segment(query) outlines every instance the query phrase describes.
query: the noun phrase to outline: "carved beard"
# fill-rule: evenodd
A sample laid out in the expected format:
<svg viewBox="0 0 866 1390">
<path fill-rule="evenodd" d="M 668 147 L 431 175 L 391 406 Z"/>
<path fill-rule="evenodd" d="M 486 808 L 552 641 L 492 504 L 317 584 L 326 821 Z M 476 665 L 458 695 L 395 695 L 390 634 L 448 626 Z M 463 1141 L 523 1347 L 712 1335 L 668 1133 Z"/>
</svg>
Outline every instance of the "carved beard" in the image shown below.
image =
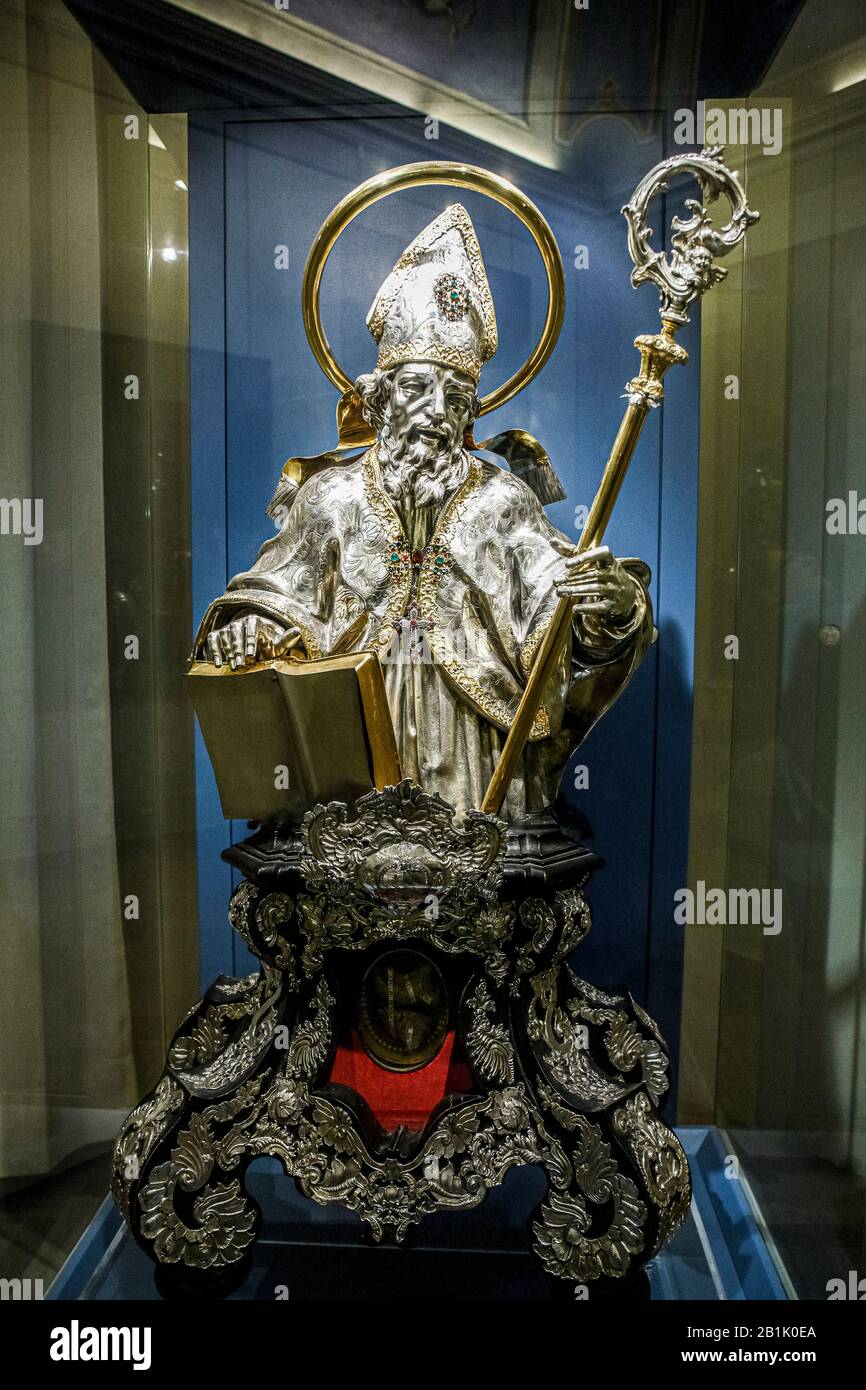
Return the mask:
<svg viewBox="0 0 866 1390">
<path fill-rule="evenodd" d="M 457 487 L 465 475 L 467 464 L 465 452 L 459 443 L 445 450 L 418 438 L 396 436 L 391 425 L 390 416 L 386 417 L 379 435 L 378 454 L 384 488 L 395 502 L 411 500 L 418 506 L 441 504 Z"/>
</svg>

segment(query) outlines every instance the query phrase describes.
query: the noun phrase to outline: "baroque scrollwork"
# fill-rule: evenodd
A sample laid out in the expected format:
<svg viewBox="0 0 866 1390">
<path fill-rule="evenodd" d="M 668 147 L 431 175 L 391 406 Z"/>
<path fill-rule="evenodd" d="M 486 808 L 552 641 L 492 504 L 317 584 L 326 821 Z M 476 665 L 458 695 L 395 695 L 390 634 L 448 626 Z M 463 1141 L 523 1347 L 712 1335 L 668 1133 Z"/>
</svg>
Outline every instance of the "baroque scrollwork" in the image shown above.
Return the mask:
<svg viewBox="0 0 866 1390">
<path fill-rule="evenodd" d="M 202 1095 L 214 1094 L 241 1083 L 255 1068 L 258 1061 L 273 1041 L 283 989 L 283 976 L 265 965 L 250 988 L 239 992 L 239 997 L 223 1003 L 208 1001 L 192 1027 L 176 1038 L 168 1054 L 168 1065 L 172 1073 L 191 1093 Z M 242 1022 L 229 1036 L 228 1023 Z"/>
<path fill-rule="evenodd" d="M 507 840 L 505 823 L 475 811 L 461 817 L 437 795 L 426 794 L 408 780 L 395 787 L 369 793 L 358 801 L 352 821 L 343 802 L 317 807 L 304 818 L 301 872 L 306 889 L 297 899 L 295 920 L 302 942 L 299 965 L 308 979 L 314 977 L 330 949 L 360 950 L 385 940 L 414 938 L 453 955 L 468 952 L 481 956 L 492 979 L 503 980 L 508 972 L 507 944 L 514 919 L 514 905 L 497 897 Z"/>
<path fill-rule="evenodd" d="M 244 881 L 235 891 L 229 904 L 229 921 L 255 955 L 267 958 L 274 967 L 282 972 L 285 988 L 292 991 L 297 988 L 297 973 L 294 947 L 286 934 L 293 919 L 295 904 L 288 894 L 281 892 L 261 893 L 252 882 Z"/>
<path fill-rule="evenodd" d="M 519 921 L 527 935 L 522 941 L 516 941 L 513 992 L 517 993 L 520 977 L 537 969 L 539 959 L 548 951 L 553 963 L 564 960 L 586 936 L 591 928 L 591 909 L 581 887 L 575 886 L 564 890 L 556 890 L 550 902 L 540 897 L 527 897 L 519 906 Z"/>
<path fill-rule="evenodd" d="M 556 960 L 564 960 L 591 931 L 592 920 L 590 907 L 585 895 L 579 887 L 573 887 L 568 889 L 557 891 L 554 898 L 554 905 L 559 914 L 562 924 L 561 931 L 554 958 Z"/>
<path fill-rule="evenodd" d="M 305 816 L 302 829 L 304 851 L 301 868 L 307 886 L 313 889 L 332 885 L 335 878 L 348 881 L 399 908 L 412 901 L 422 901 L 432 892 L 439 896 L 468 890 L 482 898 L 493 898 L 500 881 L 506 844 L 506 823 L 473 810 L 460 817 L 439 795 L 427 793 L 406 779 L 397 786 L 371 792 L 356 802 L 356 819 L 349 821 L 347 805 L 336 802 L 317 807 Z"/>
<path fill-rule="evenodd" d="M 428 1214 L 477 1206 L 513 1165 L 540 1165 L 550 1186 L 533 1225 L 534 1246 L 549 1273 L 579 1281 L 627 1276 L 673 1235 L 689 1207 L 688 1169 L 680 1146 L 653 1107 L 666 1085 L 666 1053 L 658 1029 L 627 993 L 604 992 L 577 977 L 564 960 L 589 930 L 590 914 L 581 882 L 524 896 L 504 891 L 501 877 L 504 836 L 490 818 L 456 824 L 449 808 L 406 784 L 389 795 L 373 793 L 354 821 L 333 807 L 321 807 L 309 817 L 300 871 L 266 887 L 246 879 L 231 898 L 230 921 L 261 960 L 261 971 L 238 981 L 221 977 L 183 1022 L 169 1052 L 166 1077 L 128 1119 L 116 1145 L 112 1186 L 119 1206 L 141 1244 L 159 1264 L 216 1274 L 242 1262 L 256 1240 L 261 1217 L 244 1187 L 246 1168 L 257 1156 L 274 1156 L 310 1199 L 355 1210 L 376 1239 L 400 1239 Z M 384 1136 L 353 1092 L 327 1081 L 342 1017 L 324 965 L 329 952 L 366 950 L 394 939 L 450 957 L 462 979 L 458 1031 L 478 1089 L 444 1100 L 422 1133 Z"/>
<path fill-rule="evenodd" d="M 475 1071 L 489 1084 L 501 1084 L 515 1081 L 515 1058 L 514 1049 L 507 1029 L 496 1017 L 496 1004 L 485 981 L 481 978 L 466 1001 L 472 1018 L 466 1033 L 466 1047 Z"/>
<path fill-rule="evenodd" d="M 126 1220 L 129 1220 L 131 1191 L 157 1145 L 183 1110 L 185 1098 L 182 1088 L 169 1076 L 163 1076 L 153 1092 L 131 1111 L 125 1121 L 115 1142 L 110 1183 L 112 1194 Z"/>
<path fill-rule="evenodd" d="M 548 1166 L 552 1190 L 533 1226 L 534 1246 L 548 1272 L 586 1284 L 601 1277 L 622 1278 L 631 1270 L 635 1257 L 644 1251 L 647 1209 L 633 1180 L 622 1172 L 599 1128 L 582 1115 L 573 1114 L 573 1148 L 568 1156 L 561 1150 L 556 1161 Z"/>
<path fill-rule="evenodd" d="M 534 968 L 538 958 L 548 946 L 553 938 L 557 927 L 557 921 L 553 908 L 541 898 L 528 898 L 521 903 L 519 910 L 520 923 L 529 934 L 517 955 L 515 971 L 515 989 L 520 975 L 526 973 Z"/>
<path fill-rule="evenodd" d="M 567 967 L 568 977 L 575 993 L 567 1004 L 572 1019 L 604 1027 L 603 1045 L 610 1061 L 620 1072 L 629 1073 L 639 1066 L 641 1070 L 641 1081 L 657 1104 L 668 1089 L 668 1059 L 657 1028 L 650 1019 L 648 1027 L 645 1021 L 648 1016 L 641 1010 L 639 1015 L 629 994 L 607 995 L 588 984 Z"/>
<path fill-rule="evenodd" d="M 686 308 L 713 284 L 727 276 L 726 268 L 714 266 L 714 257 L 726 255 L 741 242 L 749 226 L 758 220 L 758 214 L 750 209 L 739 177 L 724 165 L 724 149 L 712 146 L 696 154 L 687 153 L 674 156 L 654 167 L 638 185 L 630 201 L 621 209 L 628 222 L 628 246 L 634 266 L 631 279 L 634 286 L 649 280 L 659 287 L 661 318 L 674 323 L 687 323 Z M 686 199 L 687 218 L 673 216 L 670 262 L 663 252 L 651 250 L 652 227 L 646 213 L 652 198 L 667 191 L 671 179 L 680 174 L 692 175 L 700 187 L 702 200 Z M 731 211 L 729 219 L 720 229 L 714 227 L 707 209 L 723 194 L 728 199 Z"/>
<path fill-rule="evenodd" d="M 175 1263 L 182 1260 L 188 1267 L 203 1269 L 232 1264 L 242 1257 L 254 1240 L 256 1213 L 250 1206 L 238 1180 L 210 1185 L 196 1195 L 192 1206 L 193 1224 L 184 1221 L 176 1209 L 174 1198 L 179 1179 L 172 1163 L 167 1161 L 154 1169 L 149 1181 L 140 1194 L 142 1236 L 153 1241 L 153 1254 L 160 1263 Z"/>
<path fill-rule="evenodd" d="M 643 1178 L 652 1201 L 659 1214 L 658 1232 L 652 1253 L 656 1253 L 666 1244 L 684 1221 L 689 1209 L 691 1190 L 687 1159 L 678 1138 L 660 1119 L 646 1094 L 639 1092 L 613 1113 L 612 1123 L 614 1130 L 622 1137 Z"/>
<path fill-rule="evenodd" d="M 350 883 L 336 885 L 329 891 L 299 895 L 297 906 L 298 928 L 302 938 L 301 965 L 306 977 L 313 977 L 323 964 L 325 953 L 332 949 L 364 949 L 381 941 L 415 939 L 429 944 L 449 954 L 472 953 L 483 958 L 488 973 L 497 981 L 505 979 L 510 967 L 506 949 L 514 918 L 514 905 L 481 899 L 467 905 L 468 892 L 463 896 L 450 895 L 441 897 L 431 890 L 423 902 L 408 906 L 398 917 L 389 906 L 378 904 Z"/>
<path fill-rule="evenodd" d="M 387 1232 L 399 1243 L 410 1226 L 436 1210 L 466 1210 L 479 1204 L 514 1164 L 540 1163 L 543 1154 L 528 1098 L 521 1085 L 502 1088 L 444 1115 L 426 1137 L 421 1149 L 410 1162 L 373 1157 L 348 1120 L 348 1113 L 333 1101 L 319 1099 L 314 1150 L 298 1153 L 291 1170 L 305 1193 L 320 1202 L 341 1201 L 360 1214 L 377 1241 Z"/>
<path fill-rule="evenodd" d="M 321 1203 L 340 1202 L 359 1213 L 378 1240 L 386 1232 L 401 1241 L 408 1227 L 435 1210 L 466 1209 L 479 1204 L 512 1164 L 541 1163 L 547 1149 L 538 1132 L 530 1098 L 522 1084 L 505 1084 L 448 1111 L 430 1129 L 417 1153 L 408 1161 L 373 1153 L 350 1108 L 333 1094 L 316 1093 L 312 1085 L 330 1046 L 334 999 L 321 981 L 296 1023 L 283 1059 L 265 1084 L 246 1085 L 231 1103 L 221 1102 L 196 1113 L 177 1137 L 168 1159 L 154 1167 L 139 1195 L 142 1237 L 152 1242 L 154 1257 L 163 1262 L 182 1261 L 192 1268 L 209 1268 L 239 1259 L 254 1238 L 256 1217 L 233 1170 L 259 1155 L 275 1155 L 308 1196 Z M 191 1222 L 178 1202 L 179 1194 L 194 1194 Z"/>
<path fill-rule="evenodd" d="M 532 979 L 532 994 L 527 1013 L 527 1035 L 535 1045 L 541 1067 L 553 1082 L 581 1107 L 590 1110 L 600 1110 L 624 1098 L 633 1088 L 619 1071 L 607 1072 L 597 1062 L 590 1047 L 589 1028 L 574 1013 L 569 999 L 564 1008 L 559 999 L 560 972 L 554 967 Z"/>
</svg>

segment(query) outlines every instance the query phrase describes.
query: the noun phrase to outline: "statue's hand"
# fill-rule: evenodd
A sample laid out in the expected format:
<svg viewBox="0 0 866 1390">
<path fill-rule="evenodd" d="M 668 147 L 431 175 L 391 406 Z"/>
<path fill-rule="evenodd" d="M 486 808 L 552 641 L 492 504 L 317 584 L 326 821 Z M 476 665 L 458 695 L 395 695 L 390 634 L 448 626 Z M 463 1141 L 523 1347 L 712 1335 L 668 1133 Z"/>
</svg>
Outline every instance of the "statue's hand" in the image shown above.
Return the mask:
<svg viewBox="0 0 866 1390">
<path fill-rule="evenodd" d="M 607 546 L 601 545 L 565 560 L 565 576 L 555 585 L 559 596 L 572 598 L 576 614 L 599 613 L 616 622 L 625 622 L 634 611 L 636 598 L 635 581 Z"/>
<path fill-rule="evenodd" d="M 231 669 L 283 656 L 293 648 L 301 638 L 300 630 L 294 626 L 285 628 L 272 620 L 257 614 L 247 614 L 211 632 L 207 638 L 207 657 L 218 668 L 226 661 Z"/>
</svg>

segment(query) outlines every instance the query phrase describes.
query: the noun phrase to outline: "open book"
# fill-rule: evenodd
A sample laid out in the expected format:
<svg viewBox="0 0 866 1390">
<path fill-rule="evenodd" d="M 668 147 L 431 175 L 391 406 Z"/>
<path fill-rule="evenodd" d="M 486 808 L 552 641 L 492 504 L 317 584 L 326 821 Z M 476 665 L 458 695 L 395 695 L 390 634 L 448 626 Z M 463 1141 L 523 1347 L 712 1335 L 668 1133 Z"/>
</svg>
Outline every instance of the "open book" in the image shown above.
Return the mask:
<svg viewBox="0 0 866 1390">
<path fill-rule="evenodd" d="M 396 741 L 378 655 L 369 651 L 308 662 L 277 660 L 237 669 L 196 661 L 188 673 L 188 686 L 217 781 L 223 813 L 228 818 L 297 823 L 315 803 L 336 800 L 350 802 L 372 789 L 398 784 L 401 776 Z"/>
</svg>

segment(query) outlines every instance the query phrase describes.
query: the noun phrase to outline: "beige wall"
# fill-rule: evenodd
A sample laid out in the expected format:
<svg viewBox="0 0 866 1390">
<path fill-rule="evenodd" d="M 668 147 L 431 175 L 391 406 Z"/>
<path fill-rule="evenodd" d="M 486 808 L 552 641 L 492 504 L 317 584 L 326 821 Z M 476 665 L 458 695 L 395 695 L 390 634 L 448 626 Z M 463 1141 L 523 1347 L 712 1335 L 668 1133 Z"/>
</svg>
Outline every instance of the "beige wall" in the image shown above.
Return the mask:
<svg viewBox="0 0 866 1390">
<path fill-rule="evenodd" d="M 155 1080 L 168 1038 L 198 990 L 191 713 L 183 703 L 181 677 L 190 627 L 186 400 L 186 263 L 150 262 L 151 243 L 171 222 L 185 243 L 185 220 L 170 196 L 155 153 L 182 170 L 183 132 L 169 122 L 175 156 L 148 146 L 146 117 L 129 100 L 59 0 L 4 0 L 0 8 L 0 256 L 2 260 L 0 391 L 3 402 L 3 497 L 42 500 L 45 533 L 41 545 L 25 546 L 21 536 L 0 535 L 4 654 L 0 669 L 0 833 L 4 967 L 0 980 L 0 1175 L 40 1175 L 84 1143 L 111 1138 L 120 1114 Z M 120 143 L 120 112 L 139 114 L 143 138 Z M 127 663 L 118 637 L 132 631 L 141 637 L 141 660 Z M 141 374 L 140 401 L 126 402 L 119 387 L 127 371 Z M 125 920 L 121 901 L 132 893 L 141 901 L 139 920 Z"/>
<path fill-rule="evenodd" d="M 866 536 L 827 536 L 826 500 L 864 486 L 862 385 L 866 363 L 864 245 L 866 241 L 866 80 L 832 93 L 834 70 L 822 54 L 819 64 L 827 93 L 781 99 L 782 77 L 748 100 L 785 108 L 785 139 L 779 157 L 737 150 L 730 161 L 746 173 L 750 199 L 763 218 L 748 236 L 743 264 L 705 303 L 702 313 L 702 414 L 693 788 L 689 876 L 717 886 L 778 887 L 783 891 L 783 930 L 767 937 L 757 927 L 686 927 L 680 1119 L 782 1129 L 812 1135 L 815 1151 L 837 1163 L 864 1171 L 864 866 L 866 862 L 866 747 L 861 729 L 866 698 Z M 721 378 L 729 371 L 740 376 L 740 401 L 724 401 Z M 726 663 L 721 652 L 725 632 L 740 637 L 740 660 Z M 800 74 L 796 90 L 810 90 L 797 63 L 786 64 Z M 828 642 L 828 628 L 839 629 L 840 640 Z"/>
</svg>

